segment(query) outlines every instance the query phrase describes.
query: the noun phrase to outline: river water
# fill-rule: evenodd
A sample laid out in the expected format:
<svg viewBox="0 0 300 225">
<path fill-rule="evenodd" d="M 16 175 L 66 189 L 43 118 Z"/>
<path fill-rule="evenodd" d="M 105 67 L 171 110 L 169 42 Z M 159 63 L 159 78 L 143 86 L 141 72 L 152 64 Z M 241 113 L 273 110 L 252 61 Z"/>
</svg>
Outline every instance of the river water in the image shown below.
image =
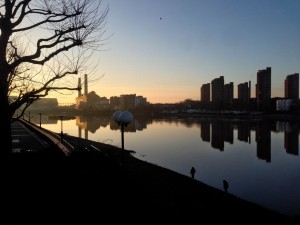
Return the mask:
<svg viewBox="0 0 300 225">
<path fill-rule="evenodd" d="M 223 179 L 229 183 L 228 192 L 243 199 L 256 203 L 265 207 L 287 215 L 300 215 L 300 167 L 299 144 L 299 130 L 300 126 L 299 122 L 254 120 L 245 119 L 211 118 L 200 118 L 136 119 L 125 128 L 124 139 L 124 149 L 136 151 L 134 156 L 145 161 L 170 169 L 184 175 L 189 176 L 191 167 L 196 169 L 194 178 L 208 185 L 223 190 Z M 58 133 L 62 132 L 72 135 L 121 147 L 121 136 L 120 127 L 109 117 L 77 117 L 73 119 L 63 121 L 43 115 L 41 119 L 42 127 Z M 37 117 L 33 122 L 39 124 Z"/>
</svg>

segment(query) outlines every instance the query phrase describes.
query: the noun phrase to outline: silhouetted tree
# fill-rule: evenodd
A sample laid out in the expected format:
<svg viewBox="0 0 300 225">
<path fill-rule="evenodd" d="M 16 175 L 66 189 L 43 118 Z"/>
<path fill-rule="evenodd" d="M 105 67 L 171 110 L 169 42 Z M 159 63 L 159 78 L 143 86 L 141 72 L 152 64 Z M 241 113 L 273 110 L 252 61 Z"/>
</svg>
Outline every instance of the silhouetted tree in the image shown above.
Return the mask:
<svg viewBox="0 0 300 225">
<path fill-rule="evenodd" d="M 6 156 L 10 154 L 12 149 L 11 126 L 15 112 L 22 107 L 23 111 L 17 113 L 20 118 L 24 111 L 31 103 L 40 98 L 46 96 L 52 91 L 61 92 L 78 90 L 77 79 L 73 79 L 79 74 L 91 69 L 91 65 L 95 70 L 95 65 L 89 61 L 93 53 L 98 50 L 104 44 L 105 24 L 109 8 L 108 5 L 102 9 L 101 0 L 0 0 L 0 118 L 0 125 L 2 130 L 6 130 L 1 138 L 3 146 L 8 146 L 5 150 L 1 149 L 2 156 Z"/>
</svg>

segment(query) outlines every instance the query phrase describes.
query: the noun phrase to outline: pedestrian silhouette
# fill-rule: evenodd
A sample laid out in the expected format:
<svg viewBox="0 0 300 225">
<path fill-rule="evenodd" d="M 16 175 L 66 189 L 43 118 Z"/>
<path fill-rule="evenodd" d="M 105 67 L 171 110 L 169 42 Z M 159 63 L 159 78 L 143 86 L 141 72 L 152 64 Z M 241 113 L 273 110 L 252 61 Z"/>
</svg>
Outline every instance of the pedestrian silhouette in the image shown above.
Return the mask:
<svg viewBox="0 0 300 225">
<path fill-rule="evenodd" d="M 196 171 L 194 167 L 192 167 L 190 171 L 191 176 L 194 180 L 194 175 Z"/>
<path fill-rule="evenodd" d="M 229 185 L 227 181 L 225 180 L 223 180 L 223 187 L 225 192 L 227 193 L 227 192 Z"/>
</svg>

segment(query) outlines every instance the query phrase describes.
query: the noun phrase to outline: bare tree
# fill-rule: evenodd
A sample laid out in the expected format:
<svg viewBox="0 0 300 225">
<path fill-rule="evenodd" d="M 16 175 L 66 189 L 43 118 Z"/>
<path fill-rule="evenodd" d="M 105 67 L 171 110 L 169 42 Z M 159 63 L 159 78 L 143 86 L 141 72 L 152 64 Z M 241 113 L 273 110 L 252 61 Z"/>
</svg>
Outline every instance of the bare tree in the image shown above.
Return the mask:
<svg viewBox="0 0 300 225">
<path fill-rule="evenodd" d="M 27 107 L 34 101 L 49 94 L 54 91 L 73 91 L 78 89 L 75 77 L 87 70 L 92 54 L 96 51 L 100 50 L 104 42 L 105 26 L 107 16 L 109 9 L 108 5 L 102 8 L 101 0 L 0 0 L 0 118 L 0 127 L 5 130 L 2 145 L 7 146 L 6 150 L 2 149 L 0 154 L 4 157 L 10 155 L 12 150 L 11 123 L 14 113 L 22 106 Z"/>
</svg>

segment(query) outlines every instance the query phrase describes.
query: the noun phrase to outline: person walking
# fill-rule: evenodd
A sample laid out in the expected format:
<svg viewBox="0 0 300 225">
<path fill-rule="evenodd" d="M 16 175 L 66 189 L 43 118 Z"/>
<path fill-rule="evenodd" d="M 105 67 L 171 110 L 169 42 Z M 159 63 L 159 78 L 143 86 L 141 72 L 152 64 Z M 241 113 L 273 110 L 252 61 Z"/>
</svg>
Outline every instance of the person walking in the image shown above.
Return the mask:
<svg viewBox="0 0 300 225">
<path fill-rule="evenodd" d="M 192 167 L 190 171 L 191 176 L 194 180 L 194 176 L 196 171 L 194 167 Z"/>
<path fill-rule="evenodd" d="M 223 183 L 223 187 L 225 192 L 227 193 L 228 192 L 229 184 L 224 178 Z"/>
</svg>

